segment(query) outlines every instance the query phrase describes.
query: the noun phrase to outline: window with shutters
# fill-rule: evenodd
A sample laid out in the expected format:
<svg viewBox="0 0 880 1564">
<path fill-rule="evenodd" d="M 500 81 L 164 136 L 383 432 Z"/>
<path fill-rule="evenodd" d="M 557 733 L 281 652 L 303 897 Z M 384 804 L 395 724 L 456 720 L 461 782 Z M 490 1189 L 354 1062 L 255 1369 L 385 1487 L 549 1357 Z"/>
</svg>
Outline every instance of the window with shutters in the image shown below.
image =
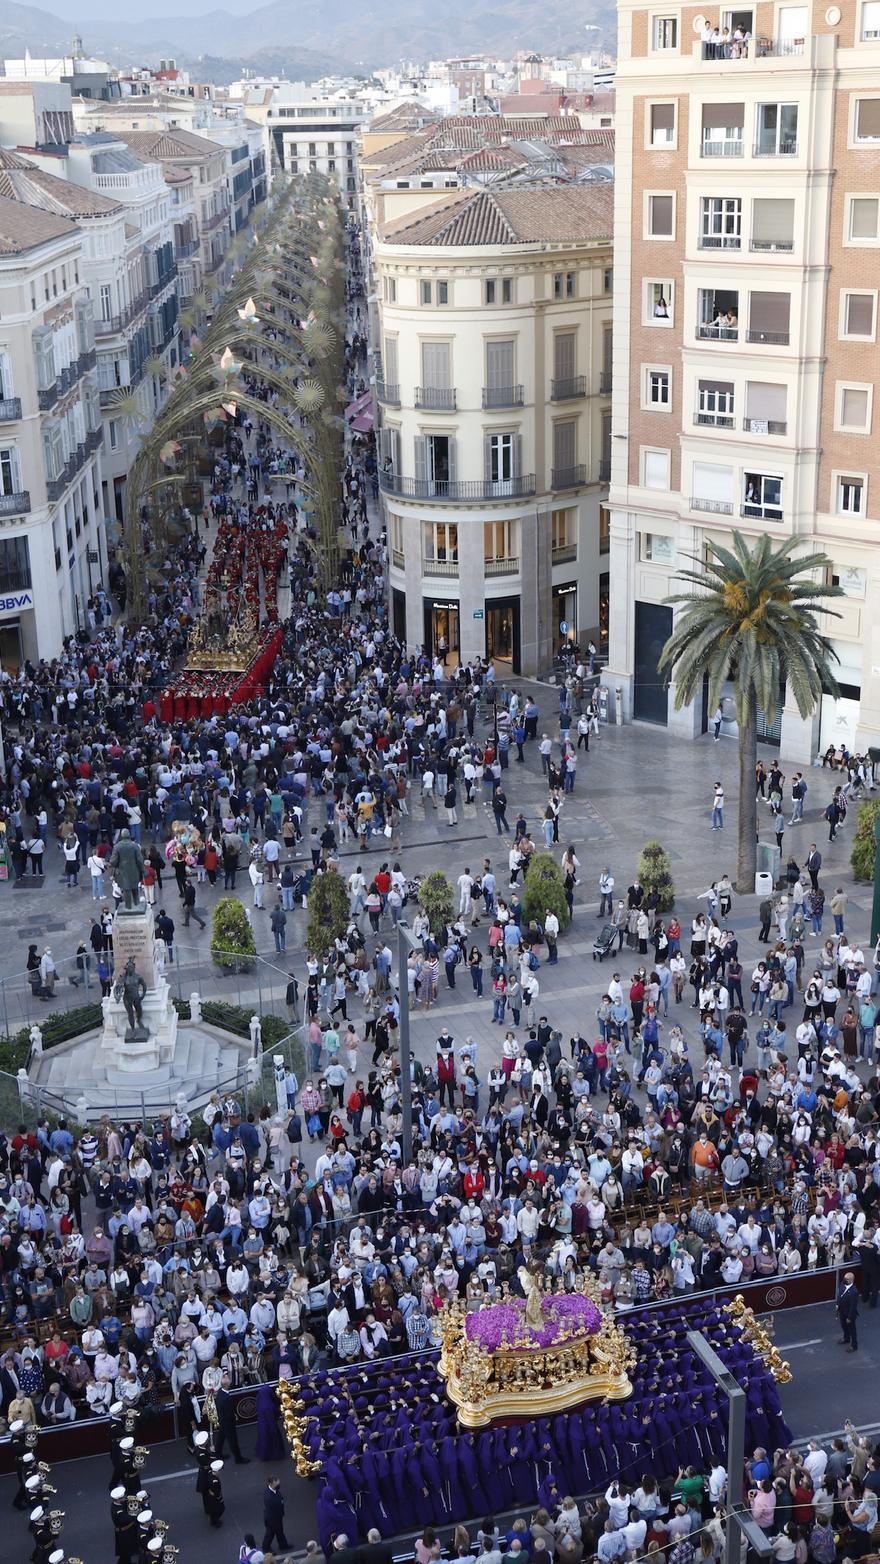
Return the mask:
<svg viewBox="0 0 880 1564">
<path fill-rule="evenodd" d="M 880 40 L 880 0 L 864 0 L 861 8 L 860 31 L 860 37 L 862 41 L 873 41 Z"/>
<path fill-rule="evenodd" d="M 37 391 L 48 391 L 55 385 L 57 378 L 55 361 L 53 332 L 49 326 L 34 331 L 33 342 L 35 357 Z"/>
<path fill-rule="evenodd" d="M 509 407 L 514 402 L 515 376 L 515 343 L 513 339 L 486 341 L 486 393 L 485 406 Z"/>
<path fill-rule="evenodd" d="M 785 435 L 787 431 L 787 388 L 785 384 L 747 381 L 745 391 L 746 395 L 744 428 L 747 433 L 762 435 Z"/>
<path fill-rule="evenodd" d="M 732 382 L 701 378 L 698 382 L 697 391 L 697 406 L 695 420 L 698 425 L 733 429 L 735 425 L 735 388 Z"/>
<path fill-rule="evenodd" d="M 659 193 L 645 192 L 645 203 L 644 237 L 651 239 L 673 239 L 675 230 L 675 197 L 673 193 Z"/>
<path fill-rule="evenodd" d="M 875 335 L 875 327 L 877 300 L 877 292 L 856 292 L 842 291 L 841 298 L 840 336 L 844 338 L 852 338 L 860 340 L 873 340 Z"/>
<path fill-rule="evenodd" d="M 753 252 L 792 252 L 794 247 L 795 204 L 793 198 L 758 198 L 752 201 L 752 219 L 750 247 Z"/>
<path fill-rule="evenodd" d="M 611 511 L 609 506 L 605 504 L 600 504 L 598 510 L 598 545 L 600 554 L 606 554 L 610 552 Z"/>
<path fill-rule="evenodd" d="M 12 398 L 14 394 L 12 368 L 12 362 L 10 356 L 4 352 L 0 354 L 0 400 L 6 400 Z"/>
<path fill-rule="evenodd" d="M 389 519 L 389 535 L 391 554 L 391 563 L 398 568 L 403 568 L 405 563 L 404 550 L 404 534 L 403 519 L 399 514 L 391 513 Z"/>
<path fill-rule="evenodd" d="M 867 479 L 865 475 L 837 474 L 835 483 L 836 509 L 838 514 L 849 516 L 863 516 L 866 512 Z"/>
<path fill-rule="evenodd" d="M 451 344 L 444 342 L 423 342 L 421 346 L 422 370 L 422 385 L 439 391 L 451 388 Z"/>
<path fill-rule="evenodd" d="M 702 108 L 702 127 L 701 157 L 739 157 L 743 156 L 745 105 L 740 103 L 730 103 L 704 104 Z"/>
<path fill-rule="evenodd" d="M 642 483 L 645 488 L 658 491 L 668 491 L 670 478 L 670 453 L 669 449 L 642 448 L 641 454 L 642 470 Z"/>
<path fill-rule="evenodd" d="M 676 134 L 676 102 L 648 103 L 646 114 L 646 147 L 654 149 L 668 149 L 674 147 Z"/>
<path fill-rule="evenodd" d="M 21 478 L 20 453 L 16 447 L 0 448 L 0 492 L 5 496 L 20 493 L 22 488 Z"/>
<path fill-rule="evenodd" d="M 880 195 L 849 195 L 847 203 L 847 219 L 846 242 L 851 245 L 876 245 L 880 236 Z"/>
<path fill-rule="evenodd" d="M 777 346 L 788 345 L 790 341 L 790 294 L 784 293 L 753 291 L 749 296 L 749 313 L 747 339 L 750 343 L 758 343 Z"/>
<path fill-rule="evenodd" d="M 397 300 L 397 289 L 396 278 L 385 276 L 383 279 L 383 295 L 385 303 L 396 304 Z"/>
<path fill-rule="evenodd" d="M 576 458 L 577 421 L 572 419 L 556 420 L 553 425 L 553 468 L 555 473 L 566 472 L 575 466 Z"/>
<path fill-rule="evenodd" d="M 102 322 L 109 322 L 113 317 L 112 291 L 111 284 L 101 283 L 99 293 L 100 315 Z"/>
<path fill-rule="evenodd" d="M 734 473 L 732 467 L 708 462 L 694 462 L 692 472 L 692 489 L 691 508 L 709 513 L 730 515 L 733 511 L 734 489 Z"/>
<path fill-rule="evenodd" d="M 557 272 L 553 274 L 553 298 L 559 300 L 576 297 L 576 272 L 570 271 L 568 272 Z"/>
<path fill-rule="evenodd" d="M 853 140 L 857 145 L 880 142 L 880 97 L 854 99 L 854 111 Z"/>
<path fill-rule="evenodd" d="M 399 383 L 398 352 L 398 337 L 385 335 L 383 345 L 383 379 L 386 385 L 397 387 Z"/>
<path fill-rule="evenodd" d="M 835 430 L 865 434 L 870 432 L 873 388 L 869 383 L 857 384 L 838 382 L 836 389 Z"/>
<path fill-rule="evenodd" d="M 576 333 L 572 331 L 556 332 L 553 341 L 554 365 L 554 379 L 558 381 L 565 381 L 573 378 L 575 374 L 576 362 Z"/>
</svg>

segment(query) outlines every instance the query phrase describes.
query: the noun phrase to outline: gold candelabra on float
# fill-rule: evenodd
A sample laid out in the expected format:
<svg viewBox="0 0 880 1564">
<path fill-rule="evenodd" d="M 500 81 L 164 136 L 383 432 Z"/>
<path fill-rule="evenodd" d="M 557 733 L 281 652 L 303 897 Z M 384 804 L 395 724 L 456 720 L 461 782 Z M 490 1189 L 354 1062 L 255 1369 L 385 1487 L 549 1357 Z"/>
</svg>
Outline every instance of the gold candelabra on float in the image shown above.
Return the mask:
<svg viewBox="0 0 880 1564">
<path fill-rule="evenodd" d="M 322 1468 L 321 1461 L 312 1461 L 308 1455 L 308 1449 L 303 1438 L 308 1426 L 308 1421 L 305 1417 L 297 1416 L 296 1412 L 303 1409 L 303 1403 L 295 1399 L 289 1383 L 282 1379 L 277 1386 L 277 1391 L 285 1435 L 298 1476 L 315 1476 Z"/>
<path fill-rule="evenodd" d="M 782 1358 L 778 1348 L 773 1343 L 769 1327 L 757 1320 L 752 1309 L 748 1307 L 742 1294 L 737 1294 L 731 1301 L 722 1306 L 733 1324 L 740 1328 L 741 1336 L 765 1362 L 775 1382 L 782 1384 L 790 1383 L 793 1377 L 790 1363 Z"/>
<path fill-rule="evenodd" d="M 519 1296 L 499 1288 L 501 1308 L 516 1296 L 517 1319 L 505 1322 L 504 1338 L 498 1346 L 488 1347 L 466 1330 L 470 1316 L 459 1298 L 452 1299 L 440 1313 L 442 1347 L 439 1366 L 450 1400 L 457 1406 L 459 1422 L 465 1427 L 482 1427 L 502 1417 L 543 1415 L 566 1409 L 592 1399 L 625 1399 L 633 1392 L 628 1372 L 636 1360 L 631 1343 L 601 1306 L 599 1285 L 591 1275 L 580 1277 L 575 1291 L 595 1304 L 601 1317 L 598 1327 L 588 1328 L 582 1320 L 543 1307 L 545 1298 L 569 1296 L 558 1281 L 526 1272 L 522 1283 L 527 1297 L 524 1311 Z M 543 1345 L 533 1333 L 552 1322 L 556 1326 L 551 1344 Z M 478 1313 L 491 1311 L 496 1305 L 490 1304 Z"/>
</svg>

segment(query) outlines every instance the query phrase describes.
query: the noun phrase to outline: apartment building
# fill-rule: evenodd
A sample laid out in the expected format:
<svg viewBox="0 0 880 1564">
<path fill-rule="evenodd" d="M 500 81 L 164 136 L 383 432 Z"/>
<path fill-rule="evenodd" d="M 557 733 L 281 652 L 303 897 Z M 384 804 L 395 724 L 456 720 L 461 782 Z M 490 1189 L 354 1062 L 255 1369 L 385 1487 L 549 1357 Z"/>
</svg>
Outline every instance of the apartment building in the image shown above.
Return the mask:
<svg viewBox="0 0 880 1564">
<path fill-rule="evenodd" d="M 115 134 L 142 161 L 159 163 L 168 177 L 188 176 L 192 179 L 197 221 L 189 230 L 193 238 L 198 238 L 199 247 L 197 252 L 202 282 L 221 287 L 226 279 L 226 255 L 230 233 L 230 199 L 227 181 L 227 150 L 221 144 L 187 130 L 145 130 L 124 128 L 116 119 L 114 123 Z"/>
<path fill-rule="evenodd" d="M 880 597 L 877 316 L 880 242 L 880 2 L 873 0 L 788 5 L 767 0 L 719 12 L 620 1 L 615 229 L 614 379 L 610 545 L 611 604 L 609 682 L 621 688 L 626 714 L 694 735 L 707 728 L 706 699 L 679 713 L 656 674 L 658 654 L 673 624 L 673 609 L 665 603 L 679 568 L 703 557 L 709 539 L 726 540 L 734 526 L 749 536 L 793 537 L 827 552 L 845 594 L 824 626 L 839 659 L 840 701 L 826 695 L 811 721 L 802 722 L 786 690 L 760 721 L 761 736 L 803 764 L 830 742 L 880 745 Z"/>
<path fill-rule="evenodd" d="M 280 82 L 262 104 L 248 102 L 248 118 L 266 126 L 271 144 L 271 156 L 277 166 L 292 174 L 317 173 L 328 177 L 337 183 L 343 203 L 353 211 L 357 200 L 357 134 L 370 113 L 366 103 L 347 89 L 329 90 L 298 83 Z"/>
<path fill-rule="evenodd" d="M 373 330 L 376 359 L 380 480 L 388 532 L 390 601 L 394 632 L 411 645 L 446 646 L 453 662 L 485 654 L 514 673 L 532 674 L 546 669 L 564 637 L 597 633 L 607 614 L 607 481 L 610 456 L 611 272 L 612 189 L 602 186 L 455 192 L 377 229 L 372 238 L 373 284 L 380 300 Z"/>
<path fill-rule="evenodd" d="M 83 233 L 67 211 L 48 210 L 0 192 L 0 666 L 15 670 L 25 658 L 57 656 L 64 637 L 80 628 L 93 586 L 106 577 L 106 543 L 100 508 L 102 423 L 95 373 L 95 344 L 91 302 L 85 286 Z M 8 170 L 1 171 L 0 180 L 6 185 Z M 57 187 L 50 194 L 60 203 Z"/>
</svg>

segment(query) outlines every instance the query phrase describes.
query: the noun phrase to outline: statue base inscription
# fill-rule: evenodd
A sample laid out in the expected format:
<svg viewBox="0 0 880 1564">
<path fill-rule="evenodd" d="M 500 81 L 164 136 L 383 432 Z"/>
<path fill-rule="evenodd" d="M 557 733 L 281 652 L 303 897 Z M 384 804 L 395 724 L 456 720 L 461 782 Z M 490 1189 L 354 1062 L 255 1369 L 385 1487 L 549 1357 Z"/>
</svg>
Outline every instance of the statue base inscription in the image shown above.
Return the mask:
<svg viewBox="0 0 880 1564">
<path fill-rule="evenodd" d="M 115 915 L 113 929 L 114 963 L 114 984 L 110 994 L 102 1002 L 104 1022 L 101 1047 L 107 1056 L 107 1068 L 129 1074 L 144 1074 L 170 1064 L 173 1059 L 177 1035 L 178 1015 L 173 1004 L 167 979 L 156 971 L 156 943 L 152 908 L 143 904 L 135 909 L 121 910 Z"/>
</svg>

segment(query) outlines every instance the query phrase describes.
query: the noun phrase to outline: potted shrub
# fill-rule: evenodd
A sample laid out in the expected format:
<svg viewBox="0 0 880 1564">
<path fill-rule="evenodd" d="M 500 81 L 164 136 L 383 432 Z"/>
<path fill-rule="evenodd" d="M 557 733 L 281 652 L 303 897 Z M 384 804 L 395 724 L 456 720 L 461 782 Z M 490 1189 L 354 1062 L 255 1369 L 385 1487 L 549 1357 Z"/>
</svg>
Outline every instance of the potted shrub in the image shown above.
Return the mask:
<svg viewBox="0 0 880 1564">
<path fill-rule="evenodd" d="M 525 930 L 532 923 L 543 927 L 547 911 L 552 911 L 558 917 L 561 932 L 568 928 L 570 920 L 569 910 L 565 895 L 564 880 L 559 866 L 551 852 L 534 852 L 529 865 L 522 890 L 522 925 Z"/>
<path fill-rule="evenodd" d="M 211 954 L 213 959 L 224 972 L 239 972 L 252 970 L 255 964 L 256 950 L 253 932 L 247 918 L 243 904 L 235 897 L 228 896 L 220 899 L 214 908 L 211 941 Z"/>
<path fill-rule="evenodd" d="M 348 894 L 344 883 L 334 868 L 314 875 L 309 888 L 306 948 L 314 952 L 320 952 L 333 946 L 336 940 L 345 938 L 350 919 L 350 908 Z"/>
<path fill-rule="evenodd" d="M 431 871 L 421 882 L 418 894 L 419 905 L 427 917 L 431 934 L 435 940 L 442 938 L 446 925 L 453 921 L 455 903 L 452 885 L 443 871 Z"/>
<path fill-rule="evenodd" d="M 664 913 L 672 909 L 674 902 L 674 887 L 671 870 L 671 862 L 668 854 L 658 842 L 652 841 L 643 847 L 638 864 L 638 878 L 645 892 L 655 886 L 658 896 L 658 911 Z"/>
</svg>

